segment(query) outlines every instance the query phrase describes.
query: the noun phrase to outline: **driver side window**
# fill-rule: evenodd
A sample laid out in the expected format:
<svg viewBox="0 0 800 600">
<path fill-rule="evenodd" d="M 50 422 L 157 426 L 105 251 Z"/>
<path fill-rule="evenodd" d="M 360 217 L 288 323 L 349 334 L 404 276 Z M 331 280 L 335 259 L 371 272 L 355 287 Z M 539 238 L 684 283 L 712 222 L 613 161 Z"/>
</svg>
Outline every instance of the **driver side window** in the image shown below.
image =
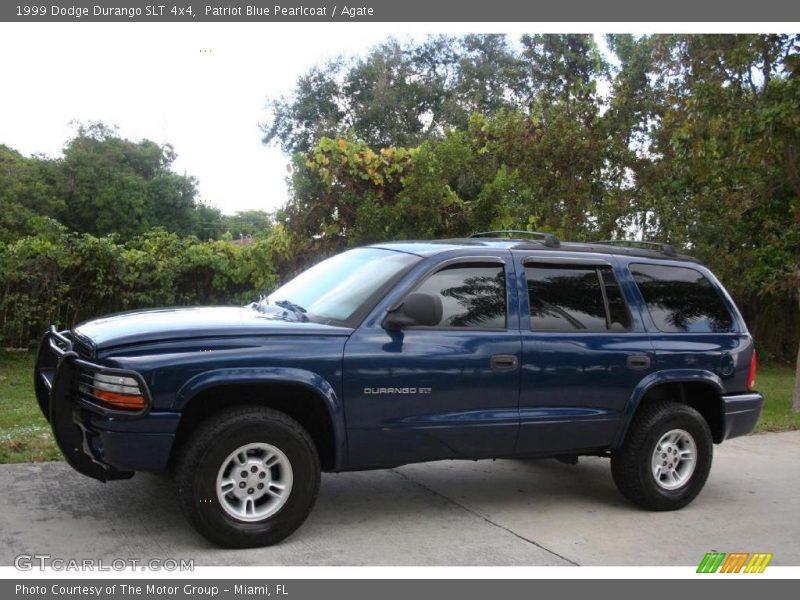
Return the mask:
<svg viewBox="0 0 800 600">
<path fill-rule="evenodd" d="M 428 277 L 415 291 L 440 296 L 443 306 L 442 320 L 433 327 L 446 328 L 506 329 L 506 297 L 505 274 L 503 265 L 492 263 L 459 263 L 444 268 Z"/>
</svg>

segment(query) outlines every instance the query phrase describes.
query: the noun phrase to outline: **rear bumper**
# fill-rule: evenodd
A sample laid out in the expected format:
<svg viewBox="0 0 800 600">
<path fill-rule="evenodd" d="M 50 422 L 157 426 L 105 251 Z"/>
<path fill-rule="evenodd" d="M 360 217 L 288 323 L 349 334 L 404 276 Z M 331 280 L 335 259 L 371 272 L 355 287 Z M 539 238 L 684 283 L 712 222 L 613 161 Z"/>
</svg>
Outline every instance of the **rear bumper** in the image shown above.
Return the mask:
<svg viewBox="0 0 800 600">
<path fill-rule="evenodd" d="M 759 393 L 754 392 L 750 393 L 722 396 L 723 406 L 723 440 L 748 434 L 753 431 L 760 416 L 763 404 L 763 396 Z"/>
<path fill-rule="evenodd" d="M 51 330 L 42 338 L 37 356 L 35 371 L 35 389 L 38 403 L 45 417 L 50 423 L 54 437 L 67 462 L 80 473 L 101 481 L 129 478 L 138 470 L 162 470 L 166 468 L 180 414 L 151 412 L 149 408 L 133 414 L 100 406 L 78 391 L 81 374 L 96 373 L 123 374 L 141 379 L 137 373 L 108 368 L 84 360 L 75 352 L 69 335 Z M 141 389 L 147 390 L 142 380 Z"/>
</svg>

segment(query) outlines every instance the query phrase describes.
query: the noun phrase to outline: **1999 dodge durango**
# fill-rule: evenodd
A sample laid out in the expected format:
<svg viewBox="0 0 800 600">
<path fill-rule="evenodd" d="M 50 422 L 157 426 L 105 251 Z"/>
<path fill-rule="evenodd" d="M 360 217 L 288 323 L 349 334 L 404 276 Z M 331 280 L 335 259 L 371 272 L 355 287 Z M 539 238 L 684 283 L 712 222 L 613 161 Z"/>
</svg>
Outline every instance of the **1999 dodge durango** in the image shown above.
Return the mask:
<svg viewBox="0 0 800 600">
<path fill-rule="evenodd" d="M 258 302 L 245 307 L 172 308 L 125 313 L 91 320 L 64 332 L 52 328 L 41 340 L 35 371 L 36 395 L 65 457 L 78 472 L 102 481 L 131 477 L 137 471 L 173 470 L 182 510 L 201 535 L 224 547 L 273 545 L 292 533 L 308 516 L 318 493 L 321 473 L 390 467 L 418 461 L 522 457 L 609 456 L 614 481 L 625 498 L 652 511 L 679 509 L 697 497 L 709 475 L 714 444 L 752 431 L 764 400 L 753 390 L 757 363 L 752 338 L 731 298 L 707 268 L 666 244 L 561 242 L 554 235 L 503 231 L 454 240 L 386 243 L 352 249 L 317 264 Z"/>
</svg>

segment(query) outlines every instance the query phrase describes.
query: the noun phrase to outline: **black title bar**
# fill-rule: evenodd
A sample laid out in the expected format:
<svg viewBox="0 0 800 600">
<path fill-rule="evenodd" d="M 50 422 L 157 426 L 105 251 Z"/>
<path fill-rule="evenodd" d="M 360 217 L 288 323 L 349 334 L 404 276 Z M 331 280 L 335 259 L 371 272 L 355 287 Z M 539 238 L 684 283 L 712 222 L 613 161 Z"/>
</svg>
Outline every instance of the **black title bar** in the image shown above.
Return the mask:
<svg viewBox="0 0 800 600">
<path fill-rule="evenodd" d="M 784 23 L 800 21 L 800 3 L 784 0 L 671 0 L 667 2 L 655 0 L 461 0 L 331 0 L 274 1 L 252 0 L 245 2 L 234 0 L 211 2 L 194 2 L 188 1 L 143 3 L 132 0 L 59 0 L 46 2 L 12 0 L 0 3 L 0 21 L 29 22 L 131 22 L 360 22 L 693 22 Z"/>
</svg>

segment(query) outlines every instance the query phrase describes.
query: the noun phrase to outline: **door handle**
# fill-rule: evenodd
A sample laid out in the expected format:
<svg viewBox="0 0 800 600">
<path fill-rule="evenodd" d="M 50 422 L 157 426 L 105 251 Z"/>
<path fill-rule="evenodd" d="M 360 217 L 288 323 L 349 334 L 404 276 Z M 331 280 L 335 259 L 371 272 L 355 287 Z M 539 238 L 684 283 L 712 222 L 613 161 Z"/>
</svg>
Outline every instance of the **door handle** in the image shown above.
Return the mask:
<svg viewBox="0 0 800 600">
<path fill-rule="evenodd" d="M 650 367 L 651 363 L 650 358 L 645 355 L 631 355 L 627 357 L 627 367 L 631 369 L 646 369 Z"/>
<path fill-rule="evenodd" d="M 493 355 L 490 360 L 490 365 L 493 370 L 502 371 L 513 370 L 517 368 L 518 364 L 518 360 L 516 356 L 512 355 L 507 355 L 499 354 L 497 355 Z"/>
</svg>

